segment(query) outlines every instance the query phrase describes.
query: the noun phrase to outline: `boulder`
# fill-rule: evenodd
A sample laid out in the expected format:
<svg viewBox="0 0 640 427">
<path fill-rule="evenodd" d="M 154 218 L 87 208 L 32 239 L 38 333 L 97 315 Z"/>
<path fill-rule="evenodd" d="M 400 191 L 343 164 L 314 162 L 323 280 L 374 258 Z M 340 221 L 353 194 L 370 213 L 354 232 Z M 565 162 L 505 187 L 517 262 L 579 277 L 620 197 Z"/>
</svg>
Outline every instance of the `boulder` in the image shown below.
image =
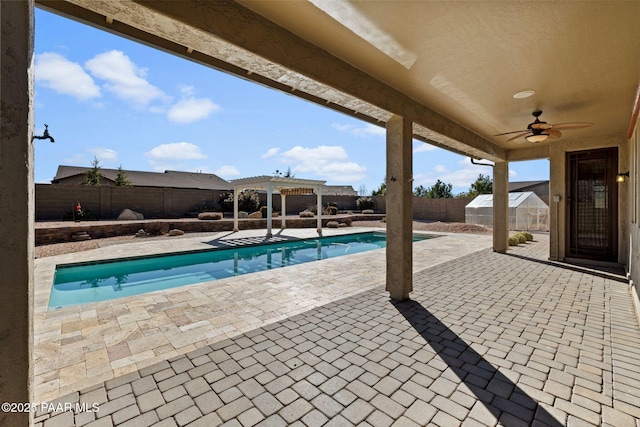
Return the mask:
<svg viewBox="0 0 640 427">
<path fill-rule="evenodd" d="M 140 220 L 144 219 L 144 218 L 143 214 L 129 209 L 124 209 L 117 218 L 117 220 Z"/>
<path fill-rule="evenodd" d="M 263 217 L 263 215 L 261 211 L 256 211 L 258 212 L 254 212 L 248 215 L 249 218 L 254 219 L 262 219 Z"/>
<path fill-rule="evenodd" d="M 374 214 L 374 211 L 371 209 L 364 209 L 366 210 L 362 210 L 362 214 Z"/>
<path fill-rule="evenodd" d="M 135 237 L 148 237 L 149 234 L 143 229 L 139 229 L 136 234 Z"/>
<path fill-rule="evenodd" d="M 249 218 L 249 214 L 247 212 L 243 211 L 239 211 L 238 214 L 238 218 L 241 219 L 245 219 Z"/>
<path fill-rule="evenodd" d="M 223 215 L 222 213 L 218 212 L 203 212 L 199 214 L 198 215 L 198 219 L 201 220 L 218 220 L 222 219 Z"/>
<path fill-rule="evenodd" d="M 313 212 L 309 211 L 310 210 L 307 210 L 300 212 L 299 215 L 301 218 L 307 218 L 314 217 L 314 216 Z"/>
<path fill-rule="evenodd" d="M 171 229 L 168 234 L 170 236 L 177 236 L 186 234 L 183 231 L 179 229 Z"/>
<path fill-rule="evenodd" d="M 327 228 L 339 228 L 340 224 L 336 221 L 328 221 L 326 225 Z"/>
</svg>

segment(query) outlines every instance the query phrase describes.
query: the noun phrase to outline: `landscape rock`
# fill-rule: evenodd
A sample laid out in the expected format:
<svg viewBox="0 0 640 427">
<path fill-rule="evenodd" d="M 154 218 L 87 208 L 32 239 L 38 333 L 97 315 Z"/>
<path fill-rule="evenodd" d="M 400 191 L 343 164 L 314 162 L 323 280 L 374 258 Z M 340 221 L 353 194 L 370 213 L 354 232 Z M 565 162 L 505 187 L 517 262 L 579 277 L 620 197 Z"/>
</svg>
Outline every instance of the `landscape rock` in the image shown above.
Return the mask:
<svg viewBox="0 0 640 427">
<path fill-rule="evenodd" d="M 238 218 L 241 219 L 246 219 L 250 216 L 249 215 L 247 212 L 243 211 L 239 211 L 238 214 Z"/>
<path fill-rule="evenodd" d="M 186 234 L 183 231 L 179 229 L 171 229 L 168 234 L 170 236 L 177 236 Z"/>
<path fill-rule="evenodd" d="M 124 209 L 117 218 L 117 220 L 140 220 L 144 219 L 144 218 L 143 214 L 129 209 Z"/>
<path fill-rule="evenodd" d="M 199 214 L 198 215 L 198 219 L 201 220 L 218 220 L 222 219 L 223 215 L 222 213 L 218 212 L 203 212 Z"/>
<path fill-rule="evenodd" d="M 313 212 L 309 211 L 310 210 L 306 210 L 301 212 L 300 211 L 299 215 L 301 218 L 314 217 L 314 216 Z"/>
<path fill-rule="evenodd" d="M 328 221 L 326 225 L 327 228 L 339 228 L 340 224 L 336 221 Z"/>
<path fill-rule="evenodd" d="M 261 211 L 256 211 L 258 212 L 254 212 L 248 215 L 249 218 L 254 219 L 261 219 L 263 218 L 262 213 Z"/>
<path fill-rule="evenodd" d="M 136 234 L 135 237 L 147 237 L 150 235 L 143 229 L 139 229 Z"/>
</svg>

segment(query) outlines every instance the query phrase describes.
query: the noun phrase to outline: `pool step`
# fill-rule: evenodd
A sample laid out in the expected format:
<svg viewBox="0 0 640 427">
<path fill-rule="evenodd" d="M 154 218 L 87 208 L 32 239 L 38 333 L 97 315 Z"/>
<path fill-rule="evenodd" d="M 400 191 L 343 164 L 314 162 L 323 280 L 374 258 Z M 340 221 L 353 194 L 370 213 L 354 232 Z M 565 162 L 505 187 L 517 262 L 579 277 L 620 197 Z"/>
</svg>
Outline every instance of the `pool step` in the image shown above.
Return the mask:
<svg viewBox="0 0 640 427">
<path fill-rule="evenodd" d="M 76 241 L 80 241 L 91 240 L 91 236 L 85 231 L 80 231 L 72 234 L 72 240 Z"/>
</svg>

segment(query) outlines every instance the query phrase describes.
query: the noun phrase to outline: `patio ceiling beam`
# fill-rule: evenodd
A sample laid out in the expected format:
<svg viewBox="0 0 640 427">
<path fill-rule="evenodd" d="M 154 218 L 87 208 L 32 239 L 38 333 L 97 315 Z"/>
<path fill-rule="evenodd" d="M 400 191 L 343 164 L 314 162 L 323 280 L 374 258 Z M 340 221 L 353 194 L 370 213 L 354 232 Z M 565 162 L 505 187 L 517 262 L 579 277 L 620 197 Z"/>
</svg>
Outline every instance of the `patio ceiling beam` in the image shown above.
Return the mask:
<svg viewBox="0 0 640 427">
<path fill-rule="evenodd" d="M 394 114 L 414 117 L 414 122 L 422 127 L 423 132 L 415 132 L 421 137 L 476 158 L 498 161 L 506 159 L 504 149 L 340 59 L 239 4 L 232 1 L 217 1 L 195 0 L 178 2 L 154 0 L 121 1 L 79 0 L 37 0 L 43 7 L 86 20 L 95 26 L 152 44 L 190 59 L 287 92 L 372 123 L 382 125 Z M 189 43 L 200 45 L 193 48 Z"/>
</svg>

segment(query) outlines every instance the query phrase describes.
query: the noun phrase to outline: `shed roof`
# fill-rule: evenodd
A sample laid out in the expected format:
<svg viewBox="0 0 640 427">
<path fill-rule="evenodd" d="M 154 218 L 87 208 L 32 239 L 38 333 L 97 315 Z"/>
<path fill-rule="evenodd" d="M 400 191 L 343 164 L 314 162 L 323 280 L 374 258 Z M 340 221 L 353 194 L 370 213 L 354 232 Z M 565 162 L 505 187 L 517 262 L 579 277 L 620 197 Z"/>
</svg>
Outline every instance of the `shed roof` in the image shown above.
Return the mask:
<svg viewBox="0 0 640 427">
<path fill-rule="evenodd" d="M 530 192 L 514 192 L 508 194 L 508 207 L 511 208 L 518 207 L 526 203 L 529 207 L 532 204 L 548 207 L 547 204 L 534 193 L 529 191 Z M 464 207 L 466 208 L 476 208 L 493 207 L 493 194 L 486 194 L 484 195 L 479 195 Z"/>
</svg>

